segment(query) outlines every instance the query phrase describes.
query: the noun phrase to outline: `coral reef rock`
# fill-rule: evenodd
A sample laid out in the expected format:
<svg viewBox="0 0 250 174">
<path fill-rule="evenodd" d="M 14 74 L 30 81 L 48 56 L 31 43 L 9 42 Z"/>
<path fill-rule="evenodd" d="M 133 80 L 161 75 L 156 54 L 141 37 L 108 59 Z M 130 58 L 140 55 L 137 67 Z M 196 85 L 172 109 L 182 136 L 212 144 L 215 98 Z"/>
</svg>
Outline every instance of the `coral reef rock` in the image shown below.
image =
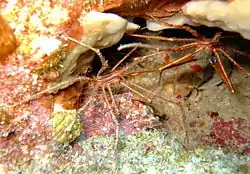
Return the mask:
<svg viewBox="0 0 250 174">
<path fill-rule="evenodd" d="M 118 119 L 120 126 L 120 131 L 126 134 L 132 134 L 143 130 L 149 127 L 156 127 L 160 128 L 160 123 L 158 118 L 153 115 L 153 109 L 148 106 L 140 102 L 135 100 L 132 93 L 122 93 L 124 94 L 115 95 L 114 97 L 116 101 L 117 107 L 120 113 Z M 99 135 L 104 135 L 111 134 L 115 132 L 115 123 L 112 117 L 112 113 L 106 103 L 103 97 L 99 96 L 101 97 L 96 97 L 83 113 L 82 118 L 85 129 L 84 131 L 87 138 Z"/>
<path fill-rule="evenodd" d="M 156 131 L 152 129 L 131 135 L 121 135 L 119 138 L 118 152 L 119 158 L 117 165 L 116 171 L 114 171 L 114 140 L 113 136 L 101 136 L 93 137 L 87 140 L 77 143 L 73 148 L 69 148 L 68 152 L 64 154 L 62 150 L 60 155 L 54 156 L 54 158 L 46 160 L 45 158 L 34 161 L 29 167 L 21 169 L 20 173 L 28 173 L 31 171 L 34 173 L 113 173 L 123 174 L 138 173 L 186 173 L 190 174 L 201 173 L 219 173 L 221 174 L 246 172 L 247 168 L 247 163 L 249 157 L 223 153 L 222 149 L 217 149 L 209 147 L 198 147 L 190 151 L 186 151 L 181 144 L 177 141 L 176 137 L 166 133 Z"/>
</svg>

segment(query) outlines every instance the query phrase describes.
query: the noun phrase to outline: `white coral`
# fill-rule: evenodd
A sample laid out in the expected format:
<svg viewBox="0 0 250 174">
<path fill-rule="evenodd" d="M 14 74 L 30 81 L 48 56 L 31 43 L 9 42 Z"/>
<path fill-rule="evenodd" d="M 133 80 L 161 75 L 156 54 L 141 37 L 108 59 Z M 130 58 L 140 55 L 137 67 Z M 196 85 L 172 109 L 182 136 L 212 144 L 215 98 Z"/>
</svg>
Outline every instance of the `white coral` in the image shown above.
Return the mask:
<svg viewBox="0 0 250 174">
<path fill-rule="evenodd" d="M 194 21 L 208 26 L 219 27 L 223 29 L 228 31 L 232 31 L 240 33 L 244 38 L 249 39 L 250 39 L 250 4 L 250 0 L 235 0 L 230 3 L 225 1 L 213 0 L 203 0 L 199 1 L 192 1 L 183 6 L 183 10 L 184 14 L 188 16 Z"/>
</svg>

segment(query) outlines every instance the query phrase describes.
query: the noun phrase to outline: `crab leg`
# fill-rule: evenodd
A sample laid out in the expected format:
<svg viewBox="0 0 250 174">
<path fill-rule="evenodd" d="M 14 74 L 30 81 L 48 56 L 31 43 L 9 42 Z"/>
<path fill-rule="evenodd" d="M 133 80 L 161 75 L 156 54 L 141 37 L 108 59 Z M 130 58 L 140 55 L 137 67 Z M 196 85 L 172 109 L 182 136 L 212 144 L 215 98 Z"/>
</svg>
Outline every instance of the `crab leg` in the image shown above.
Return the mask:
<svg viewBox="0 0 250 174">
<path fill-rule="evenodd" d="M 171 68 L 176 66 L 181 65 L 185 63 L 190 62 L 197 60 L 197 59 L 193 57 L 195 54 L 199 52 L 203 49 L 205 48 L 200 47 L 202 48 L 199 48 L 191 53 L 186 55 L 179 59 L 175 61 L 171 62 L 164 66 L 158 69 L 159 71 L 163 71 L 163 70 Z"/>
<path fill-rule="evenodd" d="M 126 35 L 134 37 L 149 39 L 154 39 L 163 41 L 176 42 L 188 42 L 195 41 L 198 39 L 192 38 L 167 38 L 159 36 L 151 36 L 136 34 L 126 33 Z"/>
<path fill-rule="evenodd" d="M 115 169 L 118 161 L 118 144 L 119 138 L 118 140 L 119 136 L 119 123 L 115 114 L 114 113 L 112 108 L 108 100 L 108 99 L 105 89 L 105 84 L 103 87 L 102 85 L 102 89 L 105 101 L 108 106 L 108 107 L 110 110 L 112 117 L 112 118 L 115 123 L 116 128 L 115 133 L 115 142 L 114 147 L 115 145 L 114 149 L 114 153 Z M 113 95 L 110 87 L 108 83 L 107 87 L 111 96 L 112 100 L 112 103 L 115 102 L 114 97 Z"/>
<path fill-rule="evenodd" d="M 140 96 L 149 103 L 151 103 L 153 102 L 142 94 L 137 91 L 129 86 L 125 83 L 121 82 L 122 85 L 130 90 Z"/>
<path fill-rule="evenodd" d="M 28 102 L 37 98 L 46 93 L 54 93 L 52 92 L 59 89 L 63 89 L 61 88 L 66 87 L 73 84 L 74 83 L 80 81 L 90 81 L 91 79 L 87 77 L 77 77 L 77 78 L 70 80 L 59 83 L 56 85 L 50 88 L 44 90 L 35 94 L 34 95 L 15 104 L 6 106 L 7 107 L 13 107 L 13 108 L 22 104 L 24 104 Z"/>
<path fill-rule="evenodd" d="M 178 106 L 179 108 L 179 105 L 173 101 L 161 96 L 156 93 L 146 89 L 147 88 L 144 88 L 134 83 L 130 82 L 125 79 L 123 79 L 125 82 L 127 84 L 138 88 L 145 92 L 146 92 L 154 96 L 155 97 L 157 97 L 166 101 L 168 101 L 168 102 Z"/>
<path fill-rule="evenodd" d="M 149 14 L 148 14 L 153 20 L 162 25 L 169 26 L 175 28 L 177 28 L 185 30 L 190 33 L 195 37 L 203 39 L 204 37 L 194 30 L 187 26 L 184 26 L 172 24 L 167 23 L 160 20 Z"/>
<path fill-rule="evenodd" d="M 127 54 L 114 66 L 111 71 L 112 72 L 126 59 L 139 47 L 135 47 Z"/>
<path fill-rule="evenodd" d="M 230 80 L 226 72 L 222 63 L 219 55 L 216 49 L 214 49 L 212 50 L 215 56 L 215 60 L 211 59 L 210 58 L 210 62 L 213 67 L 220 76 L 224 83 L 230 91 L 232 93 L 234 93 L 235 92 L 232 85 Z"/>
<path fill-rule="evenodd" d="M 98 78 L 108 67 L 108 63 L 104 56 L 102 54 L 100 50 L 93 47 L 89 45 L 83 43 L 71 37 L 67 36 L 67 40 L 68 38 L 69 40 L 78 44 L 91 50 L 95 52 L 98 56 L 99 57 L 102 64 L 102 67 L 99 71 L 97 75 Z"/>
<path fill-rule="evenodd" d="M 222 45 L 223 48 L 234 51 L 234 52 L 243 56 L 250 57 L 250 54 L 247 54 L 238 50 L 235 49 L 229 46 L 226 46 Z"/>
<path fill-rule="evenodd" d="M 240 70 L 245 73 L 249 76 L 249 75 L 248 71 L 241 66 L 232 58 L 222 49 L 219 49 L 220 52 L 226 57 Z"/>
</svg>

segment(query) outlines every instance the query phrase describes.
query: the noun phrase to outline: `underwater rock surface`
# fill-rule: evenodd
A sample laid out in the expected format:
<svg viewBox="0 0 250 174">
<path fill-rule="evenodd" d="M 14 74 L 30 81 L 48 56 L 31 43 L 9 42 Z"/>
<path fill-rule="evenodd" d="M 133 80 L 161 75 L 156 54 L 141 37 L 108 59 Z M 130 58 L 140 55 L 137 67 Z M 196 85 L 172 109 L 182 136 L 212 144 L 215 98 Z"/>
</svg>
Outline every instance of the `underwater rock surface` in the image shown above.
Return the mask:
<svg viewBox="0 0 250 174">
<path fill-rule="evenodd" d="M 59 165 L 57 162 L 61 159 L 65 159 L 62 154 L 55 160 L 51 159 L 46 161 L 45 158 L 42 160 L 33 161 L 33 164 L 26 169 L 21 170 L 24 173 L 28 173 L 32 171 L 36 173 L 48 173 L 56 171 L 60 173 L 110 173 L 112 172 L 125 174 L 134 173 L 187 173 L 191 174 L 198 173 L 221 173 L 219 174 L 235 173 L 248 170 L 245 164 L 250 161 L 250 156 L 242 156 L 224 153 L 221 149 L 217 149 L 203 146 L 194 148 L 190 151 L 186 151 L 185 149 L 178 141 L 175 137 L 167 133 L 161 132 L 151 129 L 130 136 L 120 135 L 118 149 L 119 160 L 118 160 L 115 172 L 114 167 L 114 138 L 111 136 L 104 136 L 94 137 L 87 140 L 78 142 L 75 146 L 66 153 L 67 159 L 63 164 Z"/>
</svg>

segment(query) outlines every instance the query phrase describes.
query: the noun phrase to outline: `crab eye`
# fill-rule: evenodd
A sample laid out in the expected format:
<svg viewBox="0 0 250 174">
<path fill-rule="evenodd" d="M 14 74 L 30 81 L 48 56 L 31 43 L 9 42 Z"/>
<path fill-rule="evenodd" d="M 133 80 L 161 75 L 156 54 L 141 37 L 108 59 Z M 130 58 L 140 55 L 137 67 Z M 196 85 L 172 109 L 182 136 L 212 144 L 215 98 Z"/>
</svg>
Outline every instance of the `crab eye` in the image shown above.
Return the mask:
<svg viewBox="0 0 250 174">
<path fill-rule="evenodd" d="M 212 64 L 214 64 L 218 61 L 217 60 L 215 56 L 211 56 L 213 57 L 209 58 L 209 62 Z"/>
</svg>

